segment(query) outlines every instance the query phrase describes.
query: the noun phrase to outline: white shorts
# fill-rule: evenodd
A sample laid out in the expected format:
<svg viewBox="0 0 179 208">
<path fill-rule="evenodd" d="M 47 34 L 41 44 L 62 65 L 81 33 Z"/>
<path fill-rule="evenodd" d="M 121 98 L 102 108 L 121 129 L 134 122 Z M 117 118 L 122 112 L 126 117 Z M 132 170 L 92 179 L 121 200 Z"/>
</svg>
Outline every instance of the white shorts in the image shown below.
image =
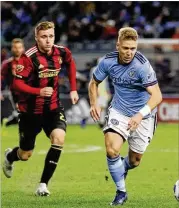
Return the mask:
<svg viewBox="0 0 179 208">
<path fill-rule="evenodd" d="M 135 131 L 132 131 L 128 130 L 127 132 L 128 123 L 130 119 L 130 117 L 125 116 L 120 113 L 113 108 L 111 108 L 113 107 L 109 108 L 108 113 L 106 117 L 106 124 L 104 128 L 103 129 L 104 132 L 110 128 L 114 130 L 121 135 L 124 139 L 128 141 L 129 147 L 131 150 L 137 153 L 142 154 L 144 153 L 147 147 L 152 139 L 153 136 L 156 128 L 156 117 L 155 115 L 141 121 L 141 122 L 138 127 Z"/>
</svg>

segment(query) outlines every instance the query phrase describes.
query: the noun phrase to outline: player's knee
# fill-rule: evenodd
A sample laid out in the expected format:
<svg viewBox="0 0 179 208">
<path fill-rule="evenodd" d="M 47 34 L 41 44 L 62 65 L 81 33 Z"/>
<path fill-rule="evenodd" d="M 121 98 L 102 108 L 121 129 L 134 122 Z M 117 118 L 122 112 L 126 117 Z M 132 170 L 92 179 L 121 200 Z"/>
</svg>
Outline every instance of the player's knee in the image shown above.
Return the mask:
<svg viewBox="0 0 179 208">
<path fill-rule="evenodd" d="M 108 157 L 113 158 L 118 156 L 119 154 L 119 152 L 114 148 L 110 147 L 106 147 L 106 152 Z"/>
<path fill-rule="evenodd" d="M 21 161 L 26 161 L 31 157 L 32 153 L 33 152 L 22 152 L 24 153 L 20 152 L 22 153 L 18 154 L 18 158 L 19 157 Z"/>
<path fill-rule="evenodd" d="M 64 145 L 65 137 L 65 131 L 60 129 L 58 129 L 54 130 L 51 134 L 50 139 L 51 137 L 51 143 L 57 145 L 63 146 Z"/>
<path fill-rule="evenodd" d="M 21 155 L 19 157 L 21 161 L 27 161 L 29 158 L 29 156 L 25 154 Z"/>
<path fill-rule="evenodd" d="M 130 166 L 134 168 L 139 166 L 140 164 L 141 158 L 136 157 L 136 158 L 129 161 Z"/>
<path fill-rule="evenodd" d="M 51 143 L 54 144 L 62 146 L 64 145 L 64 137 L 56 136 L 51 139 Z"/>
</svg>

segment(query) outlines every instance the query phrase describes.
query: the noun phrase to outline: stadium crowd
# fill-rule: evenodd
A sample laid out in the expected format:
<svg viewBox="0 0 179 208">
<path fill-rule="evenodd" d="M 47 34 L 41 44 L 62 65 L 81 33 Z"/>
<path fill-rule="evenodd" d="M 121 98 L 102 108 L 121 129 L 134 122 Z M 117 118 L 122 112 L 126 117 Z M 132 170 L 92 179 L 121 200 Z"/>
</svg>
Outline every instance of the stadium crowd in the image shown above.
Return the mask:
<svg viewBox="0 0 179 208">
<path fill-rule="evenodd" d="M 54 22 L 56 27 L 55 33 L 56 37 L 56 42 L 61 42 L 68 46 L 68 43 L 102 40 L 108 40 L 115 39 L 117 36 L 118 29 L 125 26 L 131 26 L 137 30 L 141 38 L 179 38 L 179 8 L 177 2 L 163 2 L 159 1 L 149 2 L 97 2 L 84 1 L 80 2 L 71 1 L 67 2 L 53 2 L 48 1 L 42 2 L 29 2 L 25 1 L 21 2 L 1 2 L 1 9 L 2 15 L 1 24 L 2 32 L 1 36 L 2 40 L 1 57 L 1 62 L 10 56 L 10 43 L 12 39 L 17 37 L 24 38 L 28 35 L 29 31 L 33 31 L 33 27 L 41 20 L 47 19 Z M 156 71 L 159 82 L 163 91 L 173 92 L 177 83 L 178 76 L 173 74 L 171 71 L 171 64 L 169 59 L 164 59 L 163 55 L 159 52 L 154 61 L 153 59 L 153 66 Z M 98 59 L 87 62 L 84 69 L 77 73 L 78 89 L 81 94 L 87 94 L 87 83 L 89 82 L 91 69 L 96 65 Z M 60 90 L 64 92 L 69 92 L 68 82 L 65 75 L 60 80 Z M 165 83 L 170 83 L 173 87 L 169 90 Z"/>
<path fill-rule="evenodd" d="M 132 2 L 128 1 L 120 2 L 99 2 L 87 1 L 77 2 L 73 1 L 65 2 L 53 2 L 48 1 L 42 2 L 2 2 L 1 4 L 2 20 L 1 18 L 2 38 L 6 41 L 10 41 L 15 37 L 24 38 L 36 23 L 43 18 L 47 18 L 55 23 L 56 27 L 56 41 L 63 41 L 72 42 L 89 40 L 90 41 L 102 39 L 108 40 L 116 37 L 118 29 L 125 26 L 130 26 L 136 29 L 141 37 L 148 38 L 167 38 L 176 37 L 177 32 L 176 28 L 179 27 L 179 8 L 177 2 L 163 2 L 159 1 L 147 2 Z"/>
</svg>

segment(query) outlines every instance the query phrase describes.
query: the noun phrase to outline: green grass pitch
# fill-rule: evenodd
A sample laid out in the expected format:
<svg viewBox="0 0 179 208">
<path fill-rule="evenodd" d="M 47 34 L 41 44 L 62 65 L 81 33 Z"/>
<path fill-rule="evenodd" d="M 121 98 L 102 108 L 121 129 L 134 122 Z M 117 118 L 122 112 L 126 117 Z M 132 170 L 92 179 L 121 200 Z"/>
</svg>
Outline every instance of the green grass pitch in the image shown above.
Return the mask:
<svg viewBox="0 0 179 208">
<path fill-rule="evenodd" d="M 48 140 L 42 132 L 37 137 L 36 147 L 33 155 L 28 162 L 21 162 L 15 163 L 14 173 L 12 179 L 6 179 L 1 170 L 1 179 L 2 183 L 1 192 L 1 202 L 3 208 L 93 208 L 107 208 L 114 197 L 115 191 L 115 187 L 111 179 L 107 170 L 103 137 L 101 130 L 96 126 L 87 126 L 84 130 L 77 126 L 69 126 L 67 131 L 66 144 L 58 166 L 54 175 L 49 184 L 49 189 L 51 193 L 51 197 L 38 197 L 34 196 L 34 192 L 38 184 L 44 163 L 45 153 L 48 149 L 50 145 Z M 126 181 L 129 198 L 127 202 L 123 207 L 126 208 L 175 208 L 179 207 L 178 203 L 174 197 L 173 190 L 174 183 L 178 180 L 178 150 L 179 146 L 178 141 L 178 124 L 159 124 L 155 135 L 143 158 L 140 167 L 130 171 Z M 18 133 L 17 126 L 11 127 L 2 127 L 1 135 L 2 137 L 1 144 L 1 161 L 3 161 L 4 155 L 4 148 L 17 146 L 18 142 Z M 122 155 L 126 155 L 127 151 L 127 143 L 123 148 Z M 105 180 L 106 173 L 109 177 L 109 181 Z"/>
</svg>

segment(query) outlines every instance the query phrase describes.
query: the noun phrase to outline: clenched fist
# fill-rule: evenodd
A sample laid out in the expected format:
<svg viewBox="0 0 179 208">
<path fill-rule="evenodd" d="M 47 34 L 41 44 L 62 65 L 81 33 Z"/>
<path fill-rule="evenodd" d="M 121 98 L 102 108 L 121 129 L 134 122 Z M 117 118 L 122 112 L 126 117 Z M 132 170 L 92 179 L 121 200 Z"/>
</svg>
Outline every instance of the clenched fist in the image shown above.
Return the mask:
<svg viewBox="0 0 179 208">
<path fill-rule="evenodd" d="M 45 97 L 51 97 L 51 96 L 53 92 L 53 88 L 51 87 L 45 87 L 41 89 L 40 92 L 40 96 Z"/>
<path fill-rule="evenodd" d="M 76 104 L 78 102 L 79 98 L 77 91 L 72 91 L 70 92 L 70 96 L 72 103 L 72 104 Z"/>
</svg>

